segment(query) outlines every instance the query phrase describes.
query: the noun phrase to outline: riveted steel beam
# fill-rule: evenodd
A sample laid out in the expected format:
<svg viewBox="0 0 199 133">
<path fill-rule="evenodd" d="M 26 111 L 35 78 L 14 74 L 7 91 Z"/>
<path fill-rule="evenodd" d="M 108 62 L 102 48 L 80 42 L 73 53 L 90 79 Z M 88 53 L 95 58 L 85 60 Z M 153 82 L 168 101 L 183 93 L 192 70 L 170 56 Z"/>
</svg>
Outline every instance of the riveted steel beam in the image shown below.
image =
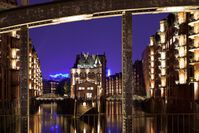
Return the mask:
<svg viewBox="0 0 199 133">
<path fill-rule="evenodd" d="M 29 87 L 29 67 L 29 33 L 28 28 L 27 26 L 23 26 L 20 31 L 21 46 L 20 51 L 21 55 L 20 56 L 20 105 L 21 111 L 20 109 L 21 119 L 21 133 L 28 133 L 29 127 Z"/>
<path fill-rule="evenodd" d="M 122 103 L 123 121 L 123 133 L 132 133 L 132 88 L 133 90 L 132 81 L 132 14 L 128 12 L 124 12 L 122 16 Z"/>
</svg>

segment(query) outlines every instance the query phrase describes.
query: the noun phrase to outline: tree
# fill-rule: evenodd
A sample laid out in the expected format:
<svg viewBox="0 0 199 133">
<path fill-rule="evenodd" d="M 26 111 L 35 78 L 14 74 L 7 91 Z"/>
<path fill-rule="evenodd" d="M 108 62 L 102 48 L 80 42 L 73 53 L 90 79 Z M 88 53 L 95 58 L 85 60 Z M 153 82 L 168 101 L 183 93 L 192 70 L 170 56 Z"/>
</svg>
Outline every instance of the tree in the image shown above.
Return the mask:
<svg viewBox="0 0 199 133">
<path fill-rule="evenodd" d="M 70 93 L 70 79 L 68 78 L 64 78 L 66 79 L 62 79 L 59 83 L 56 89 L 56 92 L 55 93 L 60 95 L 63 96 L 65 94 L 69 95 Z"/>
</svg>

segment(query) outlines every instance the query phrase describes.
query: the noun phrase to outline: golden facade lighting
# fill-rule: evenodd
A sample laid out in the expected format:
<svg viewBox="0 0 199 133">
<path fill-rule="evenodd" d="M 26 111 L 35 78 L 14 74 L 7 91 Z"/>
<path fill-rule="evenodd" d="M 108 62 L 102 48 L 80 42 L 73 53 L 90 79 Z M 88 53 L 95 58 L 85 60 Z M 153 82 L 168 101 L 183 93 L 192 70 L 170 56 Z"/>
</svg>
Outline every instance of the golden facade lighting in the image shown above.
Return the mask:
<svg viewBox="0 0 199 133">
<path fill-rule="evenodd" d="M 194 75 L 194 79 L 197 81 L 199 81 L 199 65 L 197 65 L 196 67 L 195 65 Z"/>
<path fill-rule="evenodd" d="M 165 32 L 166 28 L 166 24 L 165 20 L 161 21 L 160 22 L 160 32 Z"/>
<path fill-rule="evenodd" d="M 166 75 L 166 69 L 161 69 L 161 75 L 164 76 Z"/>
<path fill-rule="evenodd" d="M 198 100 L 199 98 L 199 83 L 198 82 L 194 82 L 194 100 Z"/>
<path fill-rule="evenodd" d="M 161 32 L 159 33 L 160 37 L 160 43 L 165 43 L 166 41 L 166 33 L 165 32 Z"/>
<path fill-rule="evenodd" d="M 178 15 L 178 20 L 179 24 L 185 23 L 186 21 L 186 13 L 185 12 L 182 12 L 178 13 L 177 17 Z"/>
<path fill-rule="evenodd" d="M 92 15 L 89 15 L 85 14 L 83 15 L 79 15 L 66 17 L 55 19 L 51 21 L 55 24 L 59 24 L 67 22 L 72 22 L 84 20 L 88 20 L 91 19 Z"/>
<path fill-rule="evenodd" d="M 166 86 L 166 78 L 167 77 L 163 76 L 161 78 L 161 86 L 164 87 Z"/>
<path fill-rule="evenodd" d="M 166 58 L 166 52 L 161 52 L 161 60 L 165 60 Z"/>
<path fill-rule="evenodd" d="M 186 74 L 187 75 L 185 70 L 181 69 L 180 71 L 179 69 L 179 83 L 181 84 L 185 84 L 187 79 L 186 76 L 187 78 Z"/>
<path fill-rule="evenodd" d="M 150 44 L 148 45 L 153 46 L 154 44 L 154 37 L 150 37 Z"/>
<path fill-rule="evenodd" d="M 179 42 L 179 46 L 183 46 L 186 45 L 187 39 L 186 40 L 186 35 L 179 35 L 178 38 Z"/>
</svg>

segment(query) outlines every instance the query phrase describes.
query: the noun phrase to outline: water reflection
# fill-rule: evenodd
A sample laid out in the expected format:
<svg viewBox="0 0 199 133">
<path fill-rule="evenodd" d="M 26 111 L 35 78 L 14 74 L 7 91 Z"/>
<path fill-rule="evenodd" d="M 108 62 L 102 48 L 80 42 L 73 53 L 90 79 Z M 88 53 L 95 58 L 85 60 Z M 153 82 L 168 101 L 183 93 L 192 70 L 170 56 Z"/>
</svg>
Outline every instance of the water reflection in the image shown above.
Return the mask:
<svg viewBox="0 0 199 133">
<path fill-rule="evenodd" d="M 45 104 L 41 104 L 36 113 L 32 117 L 32 115 L 27 118 L 27 116 L 18 116 L 12 115 L 4 116 L 6 115 L 0 116 L 0 133 L 28 133 L 23 129 L 29 126 L 29 132 L 30 133 L 122 133 L 122 106 L 121 102 L 114 102 L 110 101 L 106 103 L 106 115 L 90 115 L 83 117 L 80 119 L 75 119 L 71 116 L 66 114 L 59 114 L 58 107 L 57 103 Z M 160 114 L 162 115 L 154 114 L 148 115 L 144 113 L 140 113 L 140 111 L 135 111 L 136 115 L 133 116 L 133 120 L 132 125 L 133 129 L 133 133 L 199 133 L 199 113 L 191 114 Z M 24 118 L 29 119 L 29 125 L 23 125 L 26 124 L 22 122 Z M 68 106 L 64 108 L 69 108 Z"/>
<path fill-rule="evenodd" d="M 56 103 L 46 104 L 41 104 L 38 109 L 37 113 L 34 114 L 34 116 L 30 118 L 30 128 L 29 132 L 32 133 L 52 133 L 50 132 L 57 133 L 86 133 L 105 133 L 103 132 L 112 133 L 120 133 L 122 129 L 122 123 L 121 125 L 122 120 L 121 113 L 122 109 L 121 106 L 121 102 L 107 102 L 106 107 L 107 105 L 107 111 L 106 115 L 94 115 L 96 116 L 91 115 L 85 116 L 80 119 L 75 119 L 72 117 L 68 115 L 59 115 L 57 112 L 57 105 Z"/>
<path fill-rule="evenodd" d="M 66 114 L 58 114 L 57 107 L 58 106 L 56 103 L 46 104 L 41 104 L 38 109 L 38 110 L 34 115 L 29 117 L 29 132 L 32 133 L 122 133 L 122 106 L 121 102 L 114 102 L 110 101 L 106 103 L 106 115 L 91 115 L 85 116 L 80 119 L 75 119 L 71 116 Z M 182 114 L 173 115 L 175 114 L 169 115 L 170 114 L 164 115 L 147 115 L 138 111 L 134 117 L 133 115 L 133 132 L 136 133 L 197 133 L 199 130 L 199 114 Z M 4 133 L 4 131 L 7 133 L 11 132 L 16 133 L 16 130 L 14 131 L 6 127 L 6 130 L 2 129 L 0 122 L 0 129 L 1 133 Z M 1 122 L 4 121 L 10 122 L 7 120 L 1 119 Z M 5 122 L 4 125 L 8 125 Z M 10 128 L 13 129 L 15 128 Z"/>
</svg>

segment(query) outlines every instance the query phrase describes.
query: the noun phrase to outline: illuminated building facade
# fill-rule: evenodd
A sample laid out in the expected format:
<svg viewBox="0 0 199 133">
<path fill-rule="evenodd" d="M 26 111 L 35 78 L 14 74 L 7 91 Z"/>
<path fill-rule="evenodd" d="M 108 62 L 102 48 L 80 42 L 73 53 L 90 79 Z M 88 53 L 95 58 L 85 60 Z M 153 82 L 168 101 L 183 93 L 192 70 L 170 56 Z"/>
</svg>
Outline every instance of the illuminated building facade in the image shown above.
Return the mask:
<svg viewBox="0 0 199 133">
<path fill-rule="evenodd" d="M 97 97 L 104 96 L 105 94 L 106 84 L 106 58 L 105 54 L 101 55 L 92 55 L 83 53 L 79 55 L 77 55 L 75 64 L 73 68 L 71 70 L 71 98 L 84 99 L 88 100 L 91 99 L 96 99 Z"/>
<path fill-rule="evenodd" d="M 133 90 L 133 94 L 136 95 L 142 96 L 146 96 L 145 84 L 144 79 L 143 72 L 143 68 L 142 61 L 140 60 L 136 60 L 133 64 L 133 73 L 132 71 L 133 77 L 133 88 L 134 86 Z"/>
<path fill-rule="evenodd" d="M 190 82 L 194 87 L 194 101 L 195 99 L 198 103 L 199 101 L 199 11 L 194 11 L 196 12 L 192 12 L 188 15 L 190 15 L 189 19 L 189 23 L 188 24 L 190 27 L 189 35 L 188 39 L 190 40 L 189 51 L 191 55 L 190 60 L 191 72 L 190 79 L 191 77 Z"/>
<path fill-rule="evenodd" d="M 164 99 L 165 104 L 177 104 L 185 108 L 191 106 L 191 102 L 198 102 L 199 98 L 199 88 L 198 84 L 199 80 L 199 35 L 199 11 L 195 11 L 190 13 L 181 12 L 173 14 L 169 14 L 167 18 L 160 21 L 160 28 L 158 32 L 154 35 L 150 37 L 150 43 L 148 47 L 148 54 L 149 66 L 148 68 L 149 74 L 150 87 L 146 89 L 151 96 L 156 98 L 160 97 Z M 147 65 L 147 56 L 145 56 L 145 67 Z"/>
<path fill-rule="evenodd" d="M 59 83 L 59 81 L 51 80 L 43 80 L 43 92 L 44 94 L 53 93 L 55 94 L 55 92 Z"/>
<path fill-rule="evenodd" d="M 143 69 L 142 67 L 143 71 L 144 79 L 145 89 L 147 90 L 145 90 L 147 98 L 151 97 L 150 96 L 150 75 L 149 71 L 150 61 L 149 55 L 150 49 L 148 45 L 143 52 L 142 55 L 142 59 Z"/>
<path fill-rule="evenodd" d="M 2 34 L 0 37 L 0 103 L 2 108 L 0 109 L 6 109 L 6 112 L 2 112 L 2 110 L 0 113 L 11 113 L 17 112 L 19 108 L 20 92 L 20 75 L 19 71 L 20 69 L 20 36 L 15 32 L 11 32 L 13 33 L 6 34 Z M 30 98 L 35 97 L 42 94 L 42 88 L 43 90 L 42 81 L 42 77 L 41 73 L 40 64 L 37 54 L 32 46 L 31 42 L 30 44 L 31 48 L 29 52 L 29 94 Z"/>
<path fill-rule="evenodd" d="M 114 74 L 116 75 L 112 75 L 106 78 L 106 96 L 113 96 L 122 95 L 122 74 L 121 72 L 119 73 Z"/>
</svg>

